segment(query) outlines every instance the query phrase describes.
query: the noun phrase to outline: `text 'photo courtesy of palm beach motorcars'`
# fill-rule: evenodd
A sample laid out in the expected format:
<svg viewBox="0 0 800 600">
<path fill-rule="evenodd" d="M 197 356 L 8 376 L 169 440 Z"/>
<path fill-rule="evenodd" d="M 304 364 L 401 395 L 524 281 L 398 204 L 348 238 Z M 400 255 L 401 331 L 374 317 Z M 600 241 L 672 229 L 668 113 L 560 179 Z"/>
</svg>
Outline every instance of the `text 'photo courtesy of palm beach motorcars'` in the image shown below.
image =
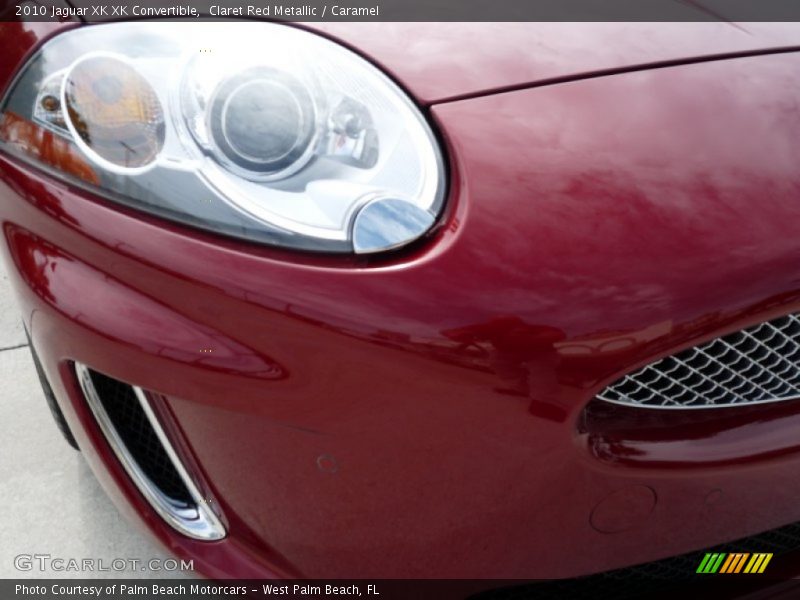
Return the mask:
<svg viewBox="0 0 800 600">
<path fill-rule="evenodd" d="M 797 432 L 800 425 L 800 115 L 800 26 L 787 23 L 317 23 L 128 21 L 102 24 L 2 23 L 0 69 L 0 213 L 3 256 L 56 421 L 125 515 L 209 578 L 325 578 L 605 579 L 629 572 L 693 574 L 706 551 L 783 554 L 800 546 L 800 457 Z"/>
</svg>

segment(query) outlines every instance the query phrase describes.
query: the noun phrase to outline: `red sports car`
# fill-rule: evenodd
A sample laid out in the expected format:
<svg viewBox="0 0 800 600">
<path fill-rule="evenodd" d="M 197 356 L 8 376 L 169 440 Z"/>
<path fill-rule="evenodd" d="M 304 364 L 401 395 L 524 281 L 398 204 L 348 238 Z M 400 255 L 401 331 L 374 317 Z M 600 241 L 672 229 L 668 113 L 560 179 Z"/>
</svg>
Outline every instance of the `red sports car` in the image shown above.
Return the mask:
<svg viewBox="0 0 800 600">
<path fill-rule="evenodd" d="M 209 578 L 584 578 L 597 588 L 628 573 L 679 578 L 702 570 L 705 554 L 741 555 L 741 573 L 777 573 L 800 539 L 800 298 L 800 28 L 795 24 L 657 23 L 419 23 L 305 24 L 137 21 L 100 24 L 0 24 L 0 215 L 2 248 L 54 416 L 70 443 L 78 447 L 120 510 Z"/>
</svg>

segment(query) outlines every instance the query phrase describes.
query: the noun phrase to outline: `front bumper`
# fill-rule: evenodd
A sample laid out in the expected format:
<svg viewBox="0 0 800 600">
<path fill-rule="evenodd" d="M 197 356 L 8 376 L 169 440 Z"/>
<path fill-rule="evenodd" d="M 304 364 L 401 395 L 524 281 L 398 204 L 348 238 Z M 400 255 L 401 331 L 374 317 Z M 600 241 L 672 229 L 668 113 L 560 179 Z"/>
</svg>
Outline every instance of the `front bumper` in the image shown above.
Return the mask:
<svg viewBox="0 0 800 600">
<path fill-rule="evenodd" d="M 800 205 L 797 201 L 800 123 L 789 109 L 800 93 L 797 54 L 777 54 L 610 76 L 435 106 L 431 110 L 452 150 L 450 211 L 434 236 L 410 251 L 371 262 L 279 253 L 175 226 L 110 204 L 0 156 L 0 208 L 6 257 L 30 334 L 68 422 L 95 473 L 123 512 L 140 521 L 167 547 L 211 577 L 307 576 L 330 577 L 550 578 L 583 575 L 679 554 L 800 520 L 797 449 L 749 434 L 759 417 L 737 422 L 733 445 L 713 421 L 683 439 L 679 426 L 667 433 L 677 453 L 598 457 L 583 426 L 585 406 L 601 388 L 629 370 L 704 339 L 800 309 Z M 196 542 L 175 533 L 141 499 L 110 451 L 82 398 L 71 367 L 74 361 L 166 397 L 169 410 L 218 502 L 230 535 L 219 542 Z M 797 409 L 792 405 L 775 417 L 776 428 L 795 423 Z"/>
</svg>

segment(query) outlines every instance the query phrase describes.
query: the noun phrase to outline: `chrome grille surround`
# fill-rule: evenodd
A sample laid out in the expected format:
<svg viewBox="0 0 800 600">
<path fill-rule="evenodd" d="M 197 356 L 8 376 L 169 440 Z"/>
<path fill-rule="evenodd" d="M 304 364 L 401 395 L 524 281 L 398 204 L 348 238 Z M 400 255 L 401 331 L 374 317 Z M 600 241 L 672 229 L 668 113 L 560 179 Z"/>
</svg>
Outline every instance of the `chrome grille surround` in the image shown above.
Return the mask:
<svg viewBox="0 0 800 600">
<path fill-rule="evenodd" d="M 100 397 L 93 374 L 100 375 L 81 363 L 76 362 L 74 366 L 78 381 L 87 403 L 108 443 L 124 469 L 142 495 L 161 517 L 176 530 L 186 536 L 197 540 L 208 541 L 220 540 L 226 536 L 226 529 L 205 498 L 183 464 L 155 414 L 145 391 L 140 388 L 111 379 L 115 383 L 128 389 L 129 394 L 142 412 L 139 425 L 150 428 L 149 434 L 160 446 L 159 451 L 166 455 L 161 461 L 171 463 L 170 468 L 175 470 L 174 478 L 180 482 L 170 487 L 182 486 L 184 493 L 176 494 L 174 489 L 164 489 L 163 478 L 153 476 L 128 445 Z"/>
<path fill-rule="evenodd" d="M 647 365 L 621 378 L 601 391 L 595 398 L 611 403 L 655 409 L 702 409 L 749 405 L 800 399 L 800 318 L 794 314 L 785 316 L 718 338 Z"/>
</svg>

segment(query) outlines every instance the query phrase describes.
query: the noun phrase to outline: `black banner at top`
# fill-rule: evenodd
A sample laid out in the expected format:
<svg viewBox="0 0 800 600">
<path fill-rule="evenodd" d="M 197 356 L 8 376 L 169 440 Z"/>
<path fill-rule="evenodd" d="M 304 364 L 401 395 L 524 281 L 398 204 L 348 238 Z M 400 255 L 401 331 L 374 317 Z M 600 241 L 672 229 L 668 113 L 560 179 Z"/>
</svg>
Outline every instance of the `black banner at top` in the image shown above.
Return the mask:
<svg viewBox="0 0 800 600">
<path fill-rule="evenodd" d="M 796 0 L 0 0 L 0 20 L 50 21 L 79 20 L 89 22 L 140 19 L 222 20 L 233 19 L 257 19 L 301 21 L 448 21 L 496 22 L 501 21 L 588 22 L 657 22 L 661 21 L 680 22 L 726 21 L 731 22 L 800 21 L 800 1 Z"/>
</svg>

